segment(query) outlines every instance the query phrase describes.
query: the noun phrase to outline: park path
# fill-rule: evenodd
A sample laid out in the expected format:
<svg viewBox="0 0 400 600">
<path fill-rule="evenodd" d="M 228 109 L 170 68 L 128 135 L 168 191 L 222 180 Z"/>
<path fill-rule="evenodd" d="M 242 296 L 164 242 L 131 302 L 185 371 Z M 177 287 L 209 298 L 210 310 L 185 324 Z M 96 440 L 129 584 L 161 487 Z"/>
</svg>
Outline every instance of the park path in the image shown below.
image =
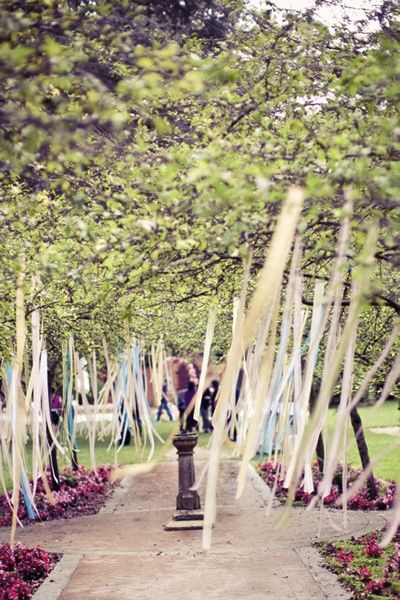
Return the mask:
<svg viewBox="0 0 400 600">
<path fill-rule="evenodd" d="M 293 510 L 286 529 L 276 530 L 273 525 L 283 508 L 276 505 L 268 518 L 265 513 L 269 491 L 252 469 L 242 499 L 234 500 L 238 462 L 226 460 L 222 463 L 219 481 L 218 510 L 211 551 L 203 553 L 201 549 L 201 531 L 164 531 L 163 527 L 171 520 L 177 489 L 177 461 L 170 455 L 171 460 L 156 465 L 150 472 L 127 478 L 98 515 L 28 526 L 18 532 L 18 540 L 25 544 L 38 544 L 49 550 L 65 553 L 57 573 L 45 583 L 35 597 L 40 600 L 154 600 L 159 597 L 165 600 L 205 600 L 224 597 L 230 600 L 311 600 L 348 598 L 347 594 L 335 586 L 334 576 L 315 566 L 315 552 L 309 549 L 317 534 L 317 513 L 300 509 Z M 350 534 L 357 534 L 384 525 L 383 513 L 350 512 Z M 330 520 L 340 524 L 340 513 L 329 509 L 325 514 L 322 524 L 322 539 L 331 539 L 344 536 L 332 527 Z M 198 473 L 204 458 L 204 449 L 198 449 L 196 468 Z M 1 535 L 5 541 L 8 532 L 3 531 Z"/>
</svg>

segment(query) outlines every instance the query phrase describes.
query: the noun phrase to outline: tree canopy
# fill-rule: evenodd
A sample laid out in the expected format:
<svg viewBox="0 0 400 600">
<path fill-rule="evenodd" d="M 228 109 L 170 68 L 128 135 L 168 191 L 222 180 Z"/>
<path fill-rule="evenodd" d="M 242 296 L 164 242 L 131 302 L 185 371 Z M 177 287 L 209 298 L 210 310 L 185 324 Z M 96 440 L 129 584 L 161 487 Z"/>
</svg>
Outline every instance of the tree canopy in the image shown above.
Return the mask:
<svg viewBox="0 0 400 600">
<path fill-rule="evenodd" d="M 314 281 L 328 277 L 347 192 L 353 196 L 352 241 L 346 267 L 350 273 L 356 265 L 371 222 L 380 226 L 369 309 L 363 315 L 363 346 L 358 349 L 361 369 L 367 367 L 400 312 L 397 295 L 399 258 L 400 56 L 400 27 L 398 3 L 386 0 L 345 29 L 321 23 L 313 9 L 302 13 L 278 10 L 270 3 L 267 10 L 249 10 L 243 2 L 174 2 L 86 2 L 50 1 L 5 1 L 0 9 L 0 89 L 1 262 L 0 301 L 3 358 L 9 357 L 14 337 L 14 300 L 17 275 L 24 268 L 29 311 L 35 306 L 42 306 L 48 343 L 56 348 L 72 332 L 84 351 L 100 346 L 103 335 L 116 350 L 127 330 L 154 341 L 161 333 L 173 352 L 201 350 L 209 305 L 216 302 L 219 314 L 215 351 L 224 354 L 230 333 L 232 302 L 240 287 L 243 258 L 253 253 L 252 276 L 255 281 L 285 193 L 292 183 L 306 187 L 307 199 L 300 226 L 303 239 L 304 305 L 311 303 Z"/>
</svg>

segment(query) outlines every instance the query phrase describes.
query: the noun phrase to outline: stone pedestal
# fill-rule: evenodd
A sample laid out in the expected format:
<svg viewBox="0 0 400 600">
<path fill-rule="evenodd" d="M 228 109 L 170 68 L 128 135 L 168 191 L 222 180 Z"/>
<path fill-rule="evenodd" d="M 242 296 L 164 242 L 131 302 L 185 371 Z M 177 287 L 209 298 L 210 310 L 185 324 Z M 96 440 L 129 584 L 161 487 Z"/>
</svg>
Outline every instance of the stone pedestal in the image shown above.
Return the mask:
<svg viewBox="0 0 400 600">
<path fill-rule="evenodd" d="M 198 437 L 196 433 L 185 433 L 174 436 L 172 441 L 178 453 L 179 491 L 176 501 L 176 506 L 177 510 L 184 510 L 188 511 L 200 509 L 200 499 L 197 491 L 189 489 L 195 484 L 195 472 L 193 456 L 193 451 L 197 443 Z"/>
<path fill-rule="evenodd" d="M 198 437 L 196 433 L 181 433 L 173 437 L 172 441 L 178 453 L 178 479 L 179 491 L 176 500 L 176 512 L 172 521 L 166 526 L 166 530 L 197 529 L 202 529 L 203 514 L 200 510 L 201 506 L 200 502 L 200 498 L 196 490 L 189 489 L 195 484 L 195 473 L 193 455 L 193 451 L 197 443 Z"/>
</svg>

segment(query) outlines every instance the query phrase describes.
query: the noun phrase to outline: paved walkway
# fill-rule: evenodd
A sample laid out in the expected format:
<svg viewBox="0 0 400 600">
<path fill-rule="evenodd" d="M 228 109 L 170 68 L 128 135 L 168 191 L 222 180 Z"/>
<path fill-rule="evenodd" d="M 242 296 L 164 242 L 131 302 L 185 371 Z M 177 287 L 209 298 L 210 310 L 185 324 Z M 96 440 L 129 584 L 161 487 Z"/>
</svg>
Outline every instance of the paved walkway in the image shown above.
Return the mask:
<svg viewBox="0 0 400 600">
<path fill-rule="evenodd" d="M 177 489 L 177 461 L 171 460 L 157 465 L 151 472 L 127 479 L 98 515 L 28 526 L 18 532 L 18 540 L 25 544 L 39 544 L 49 550 L 65 553 L 61 566 L 61 585 L 59 575 L 39 590 L 38 600 L 153 600 L 160 597 L 164 600 L 205 600 L 224 597 L 230 600 L 303 600 L 347 597 L 345 593 L 329 593 L 329 585 L 321 585 L 304 557 L 308 547 L 315 541 L 318 527 L 318 513 L 297 509 L 293 511 L 286 529 L 277 531 L 273 525 L 283 508 L 275 507 L 269 517 L 264 514 L 269 490 L 253 471 L 246 485 L 245 492 L 240 500 L 234 500 L 238 463 L 224 460 L 220 472 L 217 521 L 214 529 L 212 550 L 206 553 L 201 550 L 201 531 L 164 531 L 163 526 L 171 520 Z M 350 512 L 350 533 L 357 534 L 383 525 L 385 516 L 379 513 Z M 342 520 L 339 512 L 326 511 L 322 529 L 323 539 L 344 536 L 330 525 L 331 518 L 338 526 Z M 9 532 L 2 530 L 1 536 L 5 541 Z M 196 462 L 196 470 L 200 469 L 202 462 Z"/>
</svg>

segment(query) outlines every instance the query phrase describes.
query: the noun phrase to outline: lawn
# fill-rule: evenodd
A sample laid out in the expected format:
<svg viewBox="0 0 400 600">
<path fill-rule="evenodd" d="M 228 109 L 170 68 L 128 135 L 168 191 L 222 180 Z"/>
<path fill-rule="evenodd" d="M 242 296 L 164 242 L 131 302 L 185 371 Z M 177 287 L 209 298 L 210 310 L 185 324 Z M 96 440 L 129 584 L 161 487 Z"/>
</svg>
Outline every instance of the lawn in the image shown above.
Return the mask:
<svg viewBox="0 0 400 600">
<path fill-rule="evenodd" d="M 122 464 L 129 464 L 147 461 L 150 450 L 149 442 L 145 447 L 139 448 L 134 446 L 133 440 L 129 446 L 123 446 L 115 455 L 115 446 L 112 446 L 109 451 L 110 437 L 105 439 L 96 441 L 96 460 L 98 465 L 105 464 L 115 463 Z M 78 462 L 88 467 L 91 467 L 88 443 L 87 438 L 81 437 L 76 441 L 79 449 L 78 458 Z M 176 423 L 172 423 L 168 421 L 161 421 L 156 424 L 156 429 L 159 434 L 164 440 L 168 439 Z M 155 437 L 155 451 L 152 460 L 161 460 L 163 455 L 168 450 L 169 444 L 163 444 Z M 60 458 L 60 467 L 69 464 L 67 459 Z"/>
<path fill-rule="evenodd" d="M 108 450 L 110 442 L 110 438 L 105 439 L 96 441 L 96 460 L 98 465 L 119 463 L 117 464 L 129 464 L 142 462 L 147 460 L 150 449 L 149 443 L 145 448 L 136 448 L 133 444 L 121 448 L 116 456 L 114 446 Z M 91 468 L 91 465 L 88 440 L 83 436 L 77 438 L 78 454 L 78 462 L 88 468 Z M 168 440 L 171 434 L 176 428 L 178 424 L 167 421 L 161 421 L 156 424 L 156 429 L 159 434 L 164 440 Z M 162 456 L 172 446 L 167 442 L 163 445 L 159 440 L 155 439 L 155 451 L 152 460 L 162 460 Z M 60 470 L 65 466 L 70 465 L 69 457 L 58 453 L 58 462 Z M 32 455 L 30 442 L 26 446 L 27 469 L 29 474 Z M 7 470 L 5 470 L 5 481 L 7 489 L 12 488 L 12 480 Z"/>
<path fill-rule="evenodd" d="M 400 437 L 379 433 L 372 432 L 370 428 L 381 427 L 396 427 L 400 426 L 400 412 L 398 409 L 398 402 L 387 402 L 375 411 L 372 407 L 360 407 L 359 411 L 362 421 L 371 460 L 382 452 L 388 449 L 387 453 L 374 468 L 374 474 L 378 477 L 384 479 L 395 479 L 399 476 L 400 462 Z M 348 454 L 348 459 L 350 464 L 355 467 L 361 466 L 357 447 L 355 443 L 353 431 L 350 424 L 349 431 L 349 440 L 353 442 Z M 337 409 L 330 409 L 329 420 L 329 429 L 331 433 L 334 426 L 337 413 Z"/>
<path fill-rule="evenodd" d="M 114 445 L 108 450 L 110 442 L 109 436 L 103 440 L 97 440 L 95 445 L 97 465 L 110 464 L 117 463 L 121 465 L 145 462 L 149 456 L 150 448 L 149 442 L 144 448 L 137 448 L 131 441 L 131 445 L 122 447 L 116 455 Z M 173 422 L 161 420 L 155 426 L 158 433 L 165 441 L 164 445 L 155 437 L 155 449 L 152 460 L 155 461 L 161 461 L 166 453 L 172 446 L 171 436 L 178 432 L 178 425 L 177 421 Z M 78 454 L 78 462 L 87 468 L 91 468 L 91 465 L 88 441 L 86 437 L 82 436 L 77 438 Z M 60 470 L 71 463 L 68 455 L 64 456 L 58 452 L 58 462 Z M 199 438 L 198 445 L 203 447 L 207 445 L 210 439 L 210 434 L 200 433 Z M 32 458 L 31 447 L 29 442 L 26 447 L 27 467 L 29 472 Z M 12 485 L 12 480 L 7 470 L 5 468 L 5 481 L 7 489 L 11 489 Z"/>
<path fill-rule="evenodd" d="M 379 433 L 372 432 L 370 428 L 381 427 L 393 427 L 400 426 L 400 412 L 398 409 L 398 402 L 387 402 L 375 411 L 373 407 L 367 406 L 359 408 L 371 460 L 387 449 L 387 453 L 374 468 L 374 474 L 378 477 L 384 479 L 395 479 L 399 476 L 400 462 L 400 437 Z M 361 464 L 352 428 L 350 423 L 349 428 L 349 442 L 351 446 L 348 453 L 348 460 L 351 465 L 356 468 L 361 467 Z M 336 407 L 329 410 L 328 430 L 330 438 L 332 436 L 336 420 L 337 412 Z M 255 468 L 259 463 L 259 456 L 252 461 Z"/>
<path fill-rule="evenodd" d="M 361 407 L 359 411 L 362 419 L 371 459 L 384 450 L 390 448 L 387 454 L 374 469 L 375 476 L 385 479 L 395 479 L 399 474 L 400 442 L 400 437 L 391 436 L 384 434 L 373 433 L 370 429 L 374 427 L 400 426 L 400 413 L 397 402 L 387 402 L 376 411 L 369 407 Z M 156 439 L 153 460 L 160 461 L 171 446 L 171 434 L 177 432 L 178 423 L 162 420 L 156 424 L 157 431 L 167 443 L 163 444 Z M 148 456 L 149 448 L 148 444 L 144 449 L 136 448 L 132 445 L 121 448 L 116 457 L 116 463 L 121 464 L 131 464 L 146 461 Z M 115 453 L 112 447 L 108 452 L 109 438 L 102 441 L 96 440 L 96 460 L 98 465 L 115 463 Z M 81 437 L 77 439 L 79 451 L 78 461 L 90 469 L 90 458 L 87 438 Z M 348 455 L 349 461 L 354 467 L 361 466 L 356 445 L 353 443 Z M 332 433 L 337 413 L 336 409 L 330 409 L 329 414 L 329 429 Z M 208 443 L 210 438 L 208 434 L 199 433 L 199 445 L 205 447 Z M 69 464 L 68 458 L 59 454 L 59 465 L 60 469 Z M 31 454 L 30 445 L 27 444 L 27 459 L 28 469 L 31 462 Z M 5 471 L 6 488 L 11 488 L 11 478 Z M 351 427 L 348 432 L 350 440 L 354 438 Z"/>
</svg>

